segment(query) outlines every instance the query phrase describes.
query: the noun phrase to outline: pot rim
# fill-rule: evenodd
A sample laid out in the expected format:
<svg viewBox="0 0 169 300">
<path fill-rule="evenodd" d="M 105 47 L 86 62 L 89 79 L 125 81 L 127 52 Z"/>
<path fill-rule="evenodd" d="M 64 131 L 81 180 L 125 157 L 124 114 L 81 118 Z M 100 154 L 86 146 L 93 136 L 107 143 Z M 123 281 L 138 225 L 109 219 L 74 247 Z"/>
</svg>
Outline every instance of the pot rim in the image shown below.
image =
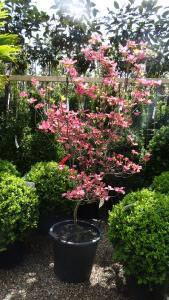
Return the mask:
<svg viewBox="0 0 169 300">
<path fill-rule="evenodd" d="M 97 243 L 100 239 L 101 234 L 99 228 L 93 224 L 86 221 L 80 220 L 77 221 L 78 224 L 83 224 L 89 226 L 89 227 L 94 229 L 98 236 L 95 238 L 87 242 L 78 242 L 80 243 L 74 242 L 68 242 L 68 241 L 57 238 L 54 233 L 54 229 L 56 226 L 58 227 L 62 225 L 70 223 L 74 223 L 74 220 L 70 219 L 71 220 L 66 220 L 58 222 L 54 224 L 53 225 L 50 229 L 49 232 L 49 234 L 53 239 L 62 244 L 74 246 L 86 246 L 91 245 Z"/>
</svg>

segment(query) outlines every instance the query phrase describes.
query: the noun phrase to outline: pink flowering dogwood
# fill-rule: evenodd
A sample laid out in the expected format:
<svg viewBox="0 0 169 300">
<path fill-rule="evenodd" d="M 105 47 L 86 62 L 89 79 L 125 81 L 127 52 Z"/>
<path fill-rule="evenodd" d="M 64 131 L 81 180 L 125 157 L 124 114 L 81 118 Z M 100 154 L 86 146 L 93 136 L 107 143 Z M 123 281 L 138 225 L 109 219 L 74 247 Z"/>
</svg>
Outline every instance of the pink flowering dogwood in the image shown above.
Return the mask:
<svg viewBox="0 0 169 300">
<path fill-rule="evenodd" d="M 138 117 L 141 113 L 138 107 L 148 105 L 152 102 L 151 95 L 151 90 L 155 86 L 160 85 L 160 82 L 143 78 L 143 65 L 150 54 L 144 43 L 137 44 L 133 41 L 128 41 L 125 47 L 120 47 L 122 59 L 130 71 L 131 77 L 136 79 L 131 90 L 127 88 L 128 76 L 124 81 L 122 85 L 119 80 L 120 76 L 117 67 L 117 63 L 107 55 L 110 47 L 109 45 L 102 44 L 102 39 L 99 35 L 95 34 L 91 38 L 87 47 L 81 50 L 87 60 L 96 63 L 100 67 L 100 72 L 105 75 L 101 80 L 101 84 L 93 84 L 87 83 L 83 77 L 79 75 L 75 66 L 77 61 L 66 57 L 60 62 L 63 66 L 71 81 L 74 86 L 74 89 L 80 100 L 84 96 L 90 99 L 90 104 L 88 109 L 70 110 L 65 102 L 63 97 L 58 105 L 50 105 L 44 100 L 50 89 L 38 88 L 39 84 L 36 79 L 32 79 L 32 84 L 37 92 L 42 102 L 40 102 L 23 91 L 20 95 L 23 99 L 27 98 L 28 103 L 35 108 L 36 111 L 43 111 L 46 117 L 39 125 L 39 130 L 49 133 L 55 134 L 57 141 L 63 145 L 67 154 L 59 163 L 60 168 L 68 162 L 71 167 L 71 176 L 77 183 L 74 189 L 64 194 L 68 199 L 77 201 L 77 205 L 74 216 L 77 220 L 77 208 L 84 200 L 88 203 L 95 201 L 100 201 L 100 206 L 110 198 L 111 192 L 123 194 L 125 193 L 124 187 L 110 186 L 106 186 L 104 179 L 106 174 L 120 176 L 132 174 L 141 172 L 142 166 L 134 161 L 139 162 L 139 157 L 138 144 L 130 129 L 132 125 L 133 116 Z M 114 150 L 114 145 L 122 141 L 131 147 L 130 157 Z M 146 163 L 150 158 L 151 154 L 145 152 L 141 157 L 140 161 Z"/>
<path fill-rule="evenodd" d="M 68 161 L 71 163 L 76 170 L 73 175 L 77 182 L 77 186 L 72 190 L 63 195 L 69 199 L 78 201 L 78 205 L 83 201 L 91 202 L 96 201 L 100 201 L 100 206 L 110 198 L 109 192 L 113 191 L 118 193 L 125 194 L 124 187 L 116 187 L 106 186 L 104 179 L 105 174 L 111 174 L 119 176 L 125 174 L 130 174 L 139 173 L 143 168 L 124 155 L 113 151 L 112 146 L 126 136 L 126 142 L 135 147 L 138 146 L 133 136 L 129 133 L 129 129 L 132 125 L 132 115 L 138 116 L 141 112 L 137 110 L 138 105 L 147 105 L 151 103 L 151 94 L 149 89 L 158 84 L 157 82 L 139 78 L 142 74 L 142 68 L 140 66 L 149 55 L 144 43 L 137 44 L 129 40 L 125 47 L 120 48 L 121 53 L 125 62 L 130 65 L 130 70 L 138 77 L 133 90 L 129 92 L 124 88 L 122 93 L 118 96 L 119 83 L 118 79 L 119 75 L 115 61 L 106 56 L 109 45 L 101 45 L 101 37 L 94 35 L 89 42 L 89 46 L 81 51 L 88 61 L 93 61 L 97 62 L 104 73 L 101 86 L 96 84 L 92 85 L 85 82 L 84 78 L 79 76 L 75 66 L 76 61 L 65 58 L 61 61 L 73 84 L 78 95 L 87 95 L 91 100 L 95 108 L 86 110 L 82 109 L 77 111 L 69 110 L 66 104 L 62 102 L 49 108 L 46 113 L 46 119 L 39 124 L 39 129 L 56 135 L 57 139 L 64 147 L 68 154 L 60 163 L 60 167 Z M 130 156 L 138 156 L 139 152 L 132 148 Z M 150 153 L 145 153 L 142 161 L 147 161 L 150 157 Z"/>
</svg>

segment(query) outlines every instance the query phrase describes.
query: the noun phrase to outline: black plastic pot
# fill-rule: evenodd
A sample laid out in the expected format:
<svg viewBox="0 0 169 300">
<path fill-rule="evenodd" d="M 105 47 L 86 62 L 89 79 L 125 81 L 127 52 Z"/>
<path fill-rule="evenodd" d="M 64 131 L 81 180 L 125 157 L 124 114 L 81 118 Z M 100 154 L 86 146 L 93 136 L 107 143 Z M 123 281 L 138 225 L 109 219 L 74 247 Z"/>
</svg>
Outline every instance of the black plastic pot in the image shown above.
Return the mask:
<svg viewBox="0 0 169 300">
<path fill-rule="evenodd" d="M 14 267 L 18 265 L 23 261 L 24 253 L 24 246 L 22 242 L 15 242 L 12 244 L 8 245 L 7 250 L 0 252 L 0 268 L 3 269 L 9 269 Z"/>
<path fill-rule="evenodd" d="M 57 277 L 62 281 L 70 283 L 77 283 L 81 282 L 88 281 L 90 277 L 94 259 L 95 257 L 97 245 L 100 239 L 100 232 L 98 228 L 94 225 L 84 221 L 78 221 L 78 225 L 82 226 L 86 229 L 91 230 L 95 232 L 97 237 L 93 240 L 86 242 L 75 243 L 66 241 L 56 237 L 57 232 L 59 232 L 62 227 L 67 224 L 74 224 L 73 220 L 67 220 L 69 221 L 64 221 L 53 225 L 50 230 L 49 234 L 53 238 L 54 242 L 54 271 Z"/>
</svg>

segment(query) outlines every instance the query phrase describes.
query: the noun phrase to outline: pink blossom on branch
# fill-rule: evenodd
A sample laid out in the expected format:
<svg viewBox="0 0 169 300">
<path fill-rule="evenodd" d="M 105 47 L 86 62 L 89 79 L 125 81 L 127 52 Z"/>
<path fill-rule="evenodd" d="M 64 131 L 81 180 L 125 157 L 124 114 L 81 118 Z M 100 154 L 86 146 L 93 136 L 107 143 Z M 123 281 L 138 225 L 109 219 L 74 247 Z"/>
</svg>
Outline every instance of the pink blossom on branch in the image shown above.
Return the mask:
<svg viewBox="0 0 169 300">
<path fill-rule="evenodd" d="M 123 187 L 115 187 L 113 188 L 115 192 L 122 194 L 125 194 L 125 188 Z"/>
<path fill-rule="evenodd" d="M 98 33 L 93 33 L 91 36 L 90 40 L 89 38 L 89 44 L 93 44 L 93 45 L 97 43 L 101 43 L 102 42 L 101 35 L 97 34 Z"/>
<path fill-rule="evenodd" d="M 32 78 L 31 81 L 32 85 L 36 87 L 39 85 L 39 81 L 35 78 Z"/>
<path fill-rule="evenodd" d="M 138 84 L 145 86 L 153 87 L 156 86 L 160 86 L 161 84 L 161 80 L 154 80 L 143 78 L 139 78 L 141 79 L 137 79 Z"/>
<path fill-rule="evenodd" d="M 147 152 L 143 157 L 142 160 L 145 162 L 149 161 L 151 157 L 151 153 Z"/>
<path fill-rule="evenodd" d="M 109 200 L 108 189 L 102 180 L 103 178 L 99 175 L 95 174 L 91 175 L 87 175 L 83 172 L 82 172 L 78 174 L 77 175 L 76 179 L 78 183 L 78 186 L 74 189 L 62 195 L 65 197 L 71 200 L 84 200 L 88 202 L 93 202 L 101 200 L 105 201 Z"/>
<path fill-rule="evenodd" d="M 46 90 L 43 88 L 42 87 L 39 91 L 39 94 L 41 97 L 45 97 L 46 95 Z"/>
<path fill-rule="evenodd" d="M 37 111 L 37 109 L 41 109 L 44 108 L 45 104 L 43 103 L 39 103 L 34 106 L 34 107 Z"/>
<path fill-rule="evenodd" d="M 22 97 L 26 98 L 27 96 L 28 98 L 28 93 L 24 91 L 23 91 L 21 92 L 20 92 L 19 96 Z"/>
<path fill-rule="evenodd" d="M 36 100 L 38 99 L 33 98 L 31 98 L 27 100 L 29 104 L 33 104 L 38 101 Z"/>
</svg>

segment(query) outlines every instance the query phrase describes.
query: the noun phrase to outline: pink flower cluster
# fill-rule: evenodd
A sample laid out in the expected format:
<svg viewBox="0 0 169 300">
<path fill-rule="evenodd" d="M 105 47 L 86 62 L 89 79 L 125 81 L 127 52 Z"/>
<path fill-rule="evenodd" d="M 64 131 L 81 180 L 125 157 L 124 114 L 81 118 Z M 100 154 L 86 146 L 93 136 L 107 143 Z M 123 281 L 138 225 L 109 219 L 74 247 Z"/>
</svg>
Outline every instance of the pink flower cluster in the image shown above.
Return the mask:
<svg viewBox="0 0 169 300">
<path fill-rule="evenodd" d="M 132 162 L 129 158 L 124 156 L 125 155 L 119 154 L 114 153 L 113 157 L 108 157 L 108 161 L 111 162 L 113 162 L 115 166 L 113 169 L 117 169 L 120 170 L 122 174 L 123 173 L 131 174 L 138 173 L 141 171 L 142 167 Z M 120 173 L 119 171 L 117 172 Z"/>
<path fill-rule="evenodd" d="M 35 78 L 33 77 L 31 80 L 32 85 L 36 87 L 39 85 L 39 81 Z"/>
<path fill-rule="evenodd" d="M 100 175 L 94 174 L 88 175 L 83 172 L 81 172 L 76 176 L 76 180 L 80 183 L 79 184 L 76 188 L 71 191 L 68 191 L 64 196 L 71 200 L 84 200 L 84 199 L 89 202 L 93 201 L 101 200 L 106 201 L 109 199 L 108 192 L 109 187 L 105 187 L 107 186 L 103 183 L 103 179 L 102 175 L 98 174 Z"/>
<path fill-rule="evenodd" d="M 141 103 L 148 104 L 152 103 L 151 99 L 149 99 L 150 95 L 150 91 L 142 90 L 143 91 L 139 90 L 135 89 L 137 90 L 133 90 L 135 91 L 131 92 L 131 96 L 132 96 L 135 102 L 134 104 Z"/>
<path fill-rule="evenodd" d="M 24 91 L 23 91 L 21 92 L 20 92 L 19 96 L 22 97 L 28 97 L 28 93 Z"/>
<path fill-rule="evenodd" d="M 125 194 L 124 187 L 116 187 L 112 188 L 111 186 L 106 186 L 104 182 L 103 181 L 103 174 L 99 174 L 99 175 L 95 174 L 91 175 L 87 175 L 83 172 L 82 172 L 77 175 L 76 179 L 79 183 L 79 185 L 71 191 L 69 191 L 66 193 L 62 195 L 70 200 L 76 200 L 81 201 L 85 200 L 85 201 L 90 203 L 92 198 L 93 203 L 95 201 L 100 201 L 100 206 L 104 205 L 104 201 L 108 201 L 110 197 L 109 195 L 109 191 L 114 191 L 118 193 Z"/>
<path fill-rule="evenodd" d="M 125 59 L 125 61 L 131 63 L 129 64 L 134 64 L 139 63 L 143 61 L 147 58 L 150 57 L 149 51 L 146 44 L 142 42 L 141 41 L 138 45 L 135 41 L 128 41 L 126 45 L 124 47 L 122 46 L 120 47 L 120 51 L 122 55 Z"/>
<path fill-rule="evenodd" d="M 51 86 L 47 86 L 46 88 L 40 88 L 39 85 L 40 85 L 39 81 L 35 78 L 34 77 L 31 79 L 31 83 L 33 87 L 33 88 L 29 93 L 25 91 L 23 91 L 18 95 L 23 99 L 21 100 L 26 100 L 28 104 L 32 106 L 35 110 L 39 110 L 44 108 L 46 105 L 45 96 L 46 96 L 48 91 L 53 91 L 53 88 L 49 87 Z M 32 96 L 32 90 L 33 90 L 33 94 L 34 94 L 37 96 L 33 97 Z M 44 102 L 39 102 L 38 98 L 39 98 Z"/>
<path fill-rule="evenodd" d="M 155 80 L 142 78 L 138 78 L 140 79 L 137 79 L 138 84 L 145 86 L 152 87 L 156 86 L 160 86 L 161 85 L 161 81 L 159 80 Z"/>
</svg>

